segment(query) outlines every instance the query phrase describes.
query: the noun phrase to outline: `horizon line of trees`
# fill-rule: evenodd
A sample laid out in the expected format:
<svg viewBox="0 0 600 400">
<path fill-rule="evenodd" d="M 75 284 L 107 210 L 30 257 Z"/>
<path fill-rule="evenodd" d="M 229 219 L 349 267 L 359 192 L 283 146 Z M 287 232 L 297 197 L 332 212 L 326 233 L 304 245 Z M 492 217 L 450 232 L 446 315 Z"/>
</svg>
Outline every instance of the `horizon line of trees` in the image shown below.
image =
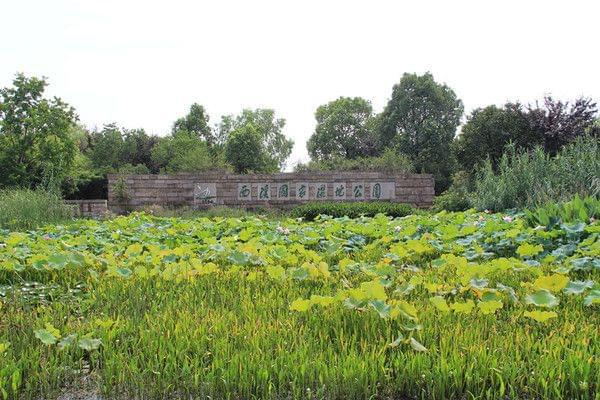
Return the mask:
<svg viewBox="0 0 600 400">
<path fill-rule="evenodd" d="M 148 135 L 143 129 L 125 129 L 111 123 L 98 130 L 88 130 L 79 123 L 75 109 L 58 98 L 46 99 L 44 95 L 47 80 L 17 74 L 11 87 L 0 89 L 0 187 L 40 187 L 60 191 L 68 197 L 97 197 L 106 195 L 105 176 L 109 173 L 169 173 L 224 169 L 241 173 L 282 171 L 294 143 L 284 135 L 285 119 L 277 117 L 273 109 L 243 109 L 239 115 L 223 115 L 218 124 L 211 126 L 208 114 L 202 105 L 193 103 L 186 115 L 176 120 L 167 136 Z M 440 193 L 450 187 L 453 175 L 461 171 L 469 175 L 488 158 L 495 167 L 508 145 L 527 151 L 539 146 L 552 156 L 581 136 L 600 136 L 597 104 L 589 98 L 581 97 L 571 102 L 556 100 L 549 95 L 534 104 L 508 103 L 502 106 L 491 105 L 471 111 L 457 134 L 464 112 L 463 104 L 451 87 L 437 82 L 429 72 L 422 75 L 405 73 L 393 87 L 391 97 L 381 113 L 375 114 L 370 101 L 360 97 L 341 97 L 318 107 L 315 113 L 316 128 L 306 144 L 311 159 L 310 163 L 297 165 L 295 170 L 350 169 L 386 169 L 432 173 L 436 182 L 436 192 Z"/>
</svg>

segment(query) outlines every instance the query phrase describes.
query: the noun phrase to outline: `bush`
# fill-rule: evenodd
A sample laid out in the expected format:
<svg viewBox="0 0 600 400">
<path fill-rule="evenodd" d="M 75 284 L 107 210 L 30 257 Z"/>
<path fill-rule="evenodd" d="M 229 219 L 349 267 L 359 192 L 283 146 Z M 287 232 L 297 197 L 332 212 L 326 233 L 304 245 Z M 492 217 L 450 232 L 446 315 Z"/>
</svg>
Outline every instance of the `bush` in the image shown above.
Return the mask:
<svg viewBox="0 0 600 400">
<path fill-rule="evenodd" d="M 40 190 L 18 189 L 0 191 L 0 228 L 12 230 L 27 230 L 49 224 L 53 224 L 67 221 L 73 217 L 73 208 L 65 204 L 60 196 L 53 193 Z"/>
<path fill-rule="evenodd" d="M 580 197 L 600 195 L 600 144 L 598 138 L 586 137 L 577 140 L 564 148 L 554 157 L 550 157 L 539 147 L 530 152 L 517 152 L 514 146 L 508 146 L 506 151 L 500 160 L 497 173 L 489 160 L 476 171 L 475 188 L 473 204 L 476 208 L 493 210 L 497 211 L 514 208 L 534 208 L 550 203 L 570 201 L 577 193 Z"/>
<path fill-rule="evenodd" d="M 563 203 L 551 203 L 533 210 L 525 210 L 525 219 L 529 226 L 544 226 L 549 230 L 555 226 L 564 223 L 568 224 L 575 223 L 582 223 L 589 224 L 592 220 L 600 218 L 600 199 L 593 197 L 588 197 L 581 199 L 577 194 L 573 200 Z"/>
<path fill-rule="evenodd" d="M 301 217 L 305 220 L 313 221 L 320 215 L 328 215 L 334 217 L 345 217 L 356 218 L 362 216 L 374 216 L 380 213 L 393 217 L 402 217 L 411 214 L 415 212 L 414 208 L 408 204 L 387 202 L 312 202 L 296 207 L 291 212 L 291 216 L 297 218 Z"/>
<path fill-rule="evenodd" d="M 438 211 L 444 210 L 449 211 L 463 211 L 471 208 L 470 189 L 470 178 L 468 173 L 464 171 L 460 171 L 455 173 L 452 179 L 452 184 L 449 189 L 439 196 L 435 197 L 434 202 L 434 209 Z"/>
</svg>

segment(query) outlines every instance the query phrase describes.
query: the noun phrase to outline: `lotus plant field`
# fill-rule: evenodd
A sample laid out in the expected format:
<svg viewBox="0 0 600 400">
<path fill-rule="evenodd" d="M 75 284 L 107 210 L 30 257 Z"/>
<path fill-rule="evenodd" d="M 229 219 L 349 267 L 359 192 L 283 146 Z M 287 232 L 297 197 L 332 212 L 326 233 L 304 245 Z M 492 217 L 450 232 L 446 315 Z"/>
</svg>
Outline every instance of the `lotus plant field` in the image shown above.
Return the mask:
<svg viewBox="0 0 600 400">
<path fill-rule="evenodd" d="M 0 231 L 0 398 L 94 398 L 321 399 L 600 399 L 600 223 L 593 220 L 533 227 L 521 214 L 470 213 L 420 213 L 402 218 L 320 218 L 314 222 L 256 217 L 177 219 L 135 214 L 106 221 L 82 220 L 27 232 Z"/>
</svg>

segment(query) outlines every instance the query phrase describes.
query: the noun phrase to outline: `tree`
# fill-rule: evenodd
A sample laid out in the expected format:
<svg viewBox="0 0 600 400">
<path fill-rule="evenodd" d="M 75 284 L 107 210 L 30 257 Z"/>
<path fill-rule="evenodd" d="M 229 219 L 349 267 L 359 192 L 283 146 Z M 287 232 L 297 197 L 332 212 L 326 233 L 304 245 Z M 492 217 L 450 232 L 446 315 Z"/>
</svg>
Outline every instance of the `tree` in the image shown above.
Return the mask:
<svg viewBox="0 0 600 400">
<path fill-rule="evenodd" d="M 167 173 L 188 172 L 194 172 L 212 169 L 219 166 L 220 164 L 209 151 L 207 143 L 195 134 L 184 130 L 176 132 L 169 136 L 162 139 L 152 150 L 152 159 L 157 168 Z"/>
<path fill-rule="evenodd" d="M 124 164 L 123 160 L 124 146 L 122 133 L 115 123 L 105 124 L 101 131 L 92 133 L 89 153 L 89 157 L 92 164 L 93 168 L 97 170 L 103 175 L 107 173 L 112 173 L 117 171 L 122 164 Z"/>
<path fill-rule="evenodd" d="M 151 172 L 158 172 L 152 160 L 152 149 L 159 143 L 160 138 L 156 136 L 146 134 L 145 129 L 123 129 L 123 150 L 122 159 L 125 164 L 130 164 L 134 166 L 143 165 Z"/>
<path fill-rule="evenodd" d="M 217 139 L 218 143 L 224 144 L 228 142 L 229 136 L 235 131 L 241 128 L 251 125 L 260 137 L 261 145 L 265 159 L 262 162 L 262 169 L 254 172 L 273 172 L 281 170 L 285 167 L 285 163 L 291 152 L 293 146 L 293 142 L 281 133 L 285 125 L 285 119 L 279 118 L 275 118 L 275 112 L 271 109 L 258 109 L 254 110 L 246 109 L 238 116 L 229 115 L 223 116 L 218 130 L 219 134 Z"/>
<path fill-rule="evenodd" d="M 372 107 L 370 102 L 360 97 L 341 97 L 331 102 L 318 107 L 315 116 L 317 123 L 315 131 L 307 143 L 308 152 L 312 159 L 318 161 L 338 156 L 351 159 L 376 155 L 377 148 L 377 140 L 375 132 L 371 129 Z"/>
<path fill-rule="evenodd" d="M 0 89 L 0 186 L 16 186 L 35 187 L 42 184 L 51 185 L 55 188 L 59 186 L 72 168 L 77 149 L 71 133 L 74 128 L 77 117 L 74 109 L 57 97 L 48 100 L 42 96 L 47 85 L 46 79 L 30 78 L 18 73 L 11 87 Z"/>
<path fill-rule="evenodd" d="M 172 134 L 182 130 L 192 133 L 205 140 L 209 147 L 215 144 L 216 139 L 209 125 L 209 117 L 203 106 L 196 103 L 191 105 L 189 112 L 185 117 L 177 119 L 174 124 L 172 130 Z"/>
<path fill-rule="evenodd" d="M 236 173 L 243 173 L 265 171 L 265 163 L 270 163 L 269 157 L 266 153 L 264 148 L 263 139 L 259 131 L 253 124 L 249 123 L 236 129 L 229 134 L 225 147 L 225 158 L 228 163 L 232 165 Z"/>
<path fill-rule="evenodd" d="M 539 142 L 536 132 L 531 126 L 520 104 L 509 103 L 502 107 L 490 106 L 474 110 L 468 118 L 466 123 L 462 127 L 460 135 L 456 137 L 452 146 L 453 152 L 461 170 L 471 172 L 473 168 L 489 157 L 495 168 L 504 151 L 506 145 L 511 142 L 518 148 L 531 148 Z"/>
<path fill-rule="evenodd" d="M 526 115 L 529 122 L 532 127 L 536 131 L 542 142 L 545 152 L 551 155 L 556 155 L 560 149 L 567 144 L 572 142 L 578 137 L 585 135 L 587 130 L 593 125 L 598 110 L 595 103 L 591 99 L 582 97 L 577 99 L 572 103 L 559 101 L 554 100 L 550 95 L 543 98 L 543 103 L 540 107 L 539 102 L 528 106 Z"/>
<path fill-rule="evenodd" d="M 391 98 L 380 116 L 379 125 L 379 143 L 381 148 L 396 147 L 398 151 L 409 156 L 413 162 L 416 170 L 433 173 L 436 181 L 436 189 L 438 193 L 448 187 L 452 168 L 450 146 L 463 113 L 463 104 L 457 97 L 454 91 L 446 85 L 438 84 L 429 72 L 421 76 L 414 74 L 404 74 L 399 84 L 394 85 Z"/>
</svg>

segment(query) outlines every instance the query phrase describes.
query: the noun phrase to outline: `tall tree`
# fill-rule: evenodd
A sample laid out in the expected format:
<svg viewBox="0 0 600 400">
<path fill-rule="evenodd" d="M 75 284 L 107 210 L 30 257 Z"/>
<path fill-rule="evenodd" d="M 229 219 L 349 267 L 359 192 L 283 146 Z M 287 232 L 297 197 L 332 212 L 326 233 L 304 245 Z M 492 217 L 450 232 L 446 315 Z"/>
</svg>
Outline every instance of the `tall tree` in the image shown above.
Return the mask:
<svg viewBox="0 0 600 400">
<path fill-rule="evenodd" d="M 360 97 L 341 97 L 331 102 L 318 107 L 315 116 L 317 123 L 315 131 L 308 141 L 307 146 L 309 154 L 313 160 L 319 161 L 333 157 L 342 157 L 352 159 L 359 157 L 374 156 L 377 150 L 377 139 L 376 134 L 372 129 L 372 107 L 370 102 Z"/>
<path fill-rule="evenodd" d="M 212 130 L 209 125 L 209 117 L 203 106 L 196 103 L 192 104 L 188 113 L 185 117 L 180 118 L 176 120 L 173 126 L 172 133 L 183 130 L 192 133 L 205 140 L 210 148 L 215 142 L 215 138 Z"/>
<path fill-rule="evenodd" d="M 274 110 L 270 109 L 259 109 L 254 110 L 244 109 L 241 114 L 236 116 L 230 115 L 223 116 L 218 129 L 218 142 L 223 144 L 227 142 L 230 134 L 234 131 L 252 124 L 254 129 L 260 137 L 262 148 L 266 157 L 263 164 L 263 172 L 271 172 L 283 169 L 293 147 L 293 141 L 287 138 L 282 132 L 285 125 L 285 119 L 281 118 L 276 118 Z"/>
<path fill-rule="evenodd" d="M 155 166 L 166 173 L 189 172 L 196 172 L 216 168 L 219 164 L 209 150 L 206 142 L 196 135 L 185 130 L 180 130 L 162 139 L 152 150 L 152 159 Z"/>
<path fill-rule="evenodd" d="M 530 148 L 538 144 L 538 137 L 536 132 L 531 126 L 520 104 L 509 103 L 502 107 L 491 106 L 474 110 L 468 118 L 466 123 L 462 126 L 460 135 L 456 137 L 452 146 L 453 152 L 461 170 L 471 172 L 475 166 L 489 157 L 494 167 L 503 154 L 506 145 L 511 142 L 518 148 Z"/>
<path fill-rule="evenodd" d="M 598 111 L 596 104 L 591 99 L 582 97 L 577 99 L 572 103 L 555 100 L 550 96 L 546 96 L 543 100 L 543 104 L 536 103 L 527 107 L 527 118 L 530 124 L 536 131 L 540 138 L 546 152 L 552 155 L 556 155 L 563 146 L 571 142 L 578 137 L 585 135 L 587 130 L 593 125 Z"/>
<path fill-rule="evenodd" d="M 262 172 L 269 169 L 265 165 L 271 161 L 266 153 L 262 142 L 263 138 L 256 127 L 251 122 L 236 129 L 229 134 L 225 147 L 225 158 L 228 163 L 232 165 L 236 173 Z"/>
<path fill-rule="evenodd" d="M 454 91 L 446 85 L 437 83 L 429 72 L 423 75 L 411 74 L 404 74 L 400 82 L 393 87 L 392 96 L 380 117 L 379 139 L 381 148 L 394 147 L 411 158 L 417 171 L 423 171 L 434 174 L 437 192 L 443 191 L 449 185 L 452 166 L 450 147 L 463 112 L 463 104 L 457 97 Z"/>
<path fill-rule="evenodd" d="M 72 168 L 77 149 L 71 133 L 74 129 L 77 116 L 74 109 L 57 97 L 48 100 L 42 96 L 47 85 L 46 79 L 29 78 L 19 73 L 13 81 L 13 87 L 0 88 L 0 186 L 11 186 L 16 185 L 32 187 L 45 183 L 58 187 Z"/>
</svg>

